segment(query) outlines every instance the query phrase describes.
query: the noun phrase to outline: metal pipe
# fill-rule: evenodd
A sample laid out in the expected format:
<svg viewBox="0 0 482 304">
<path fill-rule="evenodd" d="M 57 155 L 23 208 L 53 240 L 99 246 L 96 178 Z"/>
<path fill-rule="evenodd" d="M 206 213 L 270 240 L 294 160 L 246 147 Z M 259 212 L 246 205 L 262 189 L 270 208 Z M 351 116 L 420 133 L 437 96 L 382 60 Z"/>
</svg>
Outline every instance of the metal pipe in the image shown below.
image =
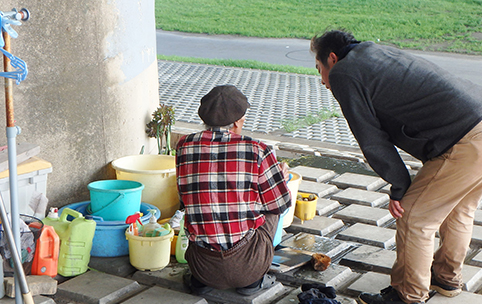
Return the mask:
<svg viewBox="0 0 482 304">
<path fill-rule="evenodd" d="M 15 245 L 18 252 L 21 252 L 20 228 L 19 221 L 18 196 L 18 187 L 17 183 L 18 179 L 17 172 L 17 162 L 16 139 L 19 129 L 15 127 L 13 96 L 13 86 L 11 78 L 5 78 L 5 92 L 7 128 L 6 129 L 8 152 L 9 176 L 11 213 L 13 237 L 14 243 L 11 245 Z M 16 294 L 15 301 L 16 304 L 22 304 L 22 299 L 20 295 L 19 277 L 18 272 L 23 269 L 16 269 L 15 283 L 15 290 Z M 8 52 L 10 52 L 10 37 L 7 32 L 2 32 L 5 44 L 4 49 Z M 4 71 L 7 72 L 10 70 L 10 59 L 4 56 L 3 60 L 4 64 Z"/>
</svg>

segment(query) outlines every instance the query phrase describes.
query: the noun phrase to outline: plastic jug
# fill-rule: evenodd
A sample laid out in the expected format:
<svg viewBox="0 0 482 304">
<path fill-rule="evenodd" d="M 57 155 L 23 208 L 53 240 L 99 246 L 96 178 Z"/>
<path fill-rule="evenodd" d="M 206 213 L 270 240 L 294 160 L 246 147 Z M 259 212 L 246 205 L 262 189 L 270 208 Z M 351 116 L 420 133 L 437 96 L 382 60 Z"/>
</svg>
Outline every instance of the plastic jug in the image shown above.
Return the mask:
<svg viewBox="0 0 482 304">
<path fill-rule="evenodd" d="M 185 253 L 188 247 L 189 243 L 188 237 L 186 236 L 184 226 L 184 216 L 180 222 L 180 229 L 176 243 L 176 252 L 175 256 L 178 263 L 187 263 L 187 261 L 185 258 Z"/>
<path fill-rule="evenodd" d="M 60 250 L 58 262 L 58 274 L 68 277 L 78 275 L 87 271 L 90 258 L 90 253 L 92 246 L 92 242 L 95 232 L 96 224 L 94 220 L 85 219 L 81 213 L 66 207 L 58 219 L 47 217 L 41 221 L 46 225 L 53 226 L 60 239 Z M 74 218 L 72 221 L 66 220 L 69 215 Z"/>
<path fill-rule="evenodd" d="M 154 237 L 163 236 L 169 234 L 171 230 L 170 225 L 167 223 L 163 225 L 161 225 L 157 222 L 157 218 L 155 216 L 156 210 L 154 209 L 150 209 L 148 210 L 151 214 L 151 216 L 148 223 L 144 225 L 142 232 L 142 236 L 147 237 Z"/>
<path fill-rule="evenodd" d="M 47 275 L 51 277 L 55 277 L 57 275 L 60 239 L 52 226 L 45 225 L 43 228 L 39 238 L 38 237 L 35 254 L 32 265 L 31 273 L 34 275 Z"/>
</svg>

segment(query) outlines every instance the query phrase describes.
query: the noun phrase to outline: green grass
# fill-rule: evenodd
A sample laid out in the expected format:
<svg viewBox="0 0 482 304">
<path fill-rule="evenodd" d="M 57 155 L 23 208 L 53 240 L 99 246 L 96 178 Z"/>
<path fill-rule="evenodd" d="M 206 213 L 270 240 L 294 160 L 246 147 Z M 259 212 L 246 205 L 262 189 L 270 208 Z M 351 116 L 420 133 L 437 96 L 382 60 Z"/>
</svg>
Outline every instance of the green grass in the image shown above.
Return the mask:
<svg viewBox="0 0 482 304">
<path fill-rule="evenodd" d="M 157 54 L 157 58 L 161 60 L 174 61 L 184 62 L 213 65 L 234 67 L 254 69 L 262 70 L 275 71 L 289 73 L 294 73 L 308 75 L 319 75 L 318 71 L 314 68 L 310 68 L 300 67 L 288 65 L 281 65 L 271 64 L 253 60 L 242 60 L 220 59 L 212 59 L 189 57 L 159 55 L 158 55 Z"/>
<path fill-rule="evenodd" d="M 156 26 L 162 30 L 214 34 L 229 34 L 259 37 L 298 38 L 308 38 L 329 28 L 343 28 L 354 33 L 355 37 L 361 40 L 370 40 L 403 48 L 437 51 L 446 51 L 482 55 L 482 0 L 305 0 L 278 0 L 274 1 L 260 0 L 156 0 Z"/>
</svg>

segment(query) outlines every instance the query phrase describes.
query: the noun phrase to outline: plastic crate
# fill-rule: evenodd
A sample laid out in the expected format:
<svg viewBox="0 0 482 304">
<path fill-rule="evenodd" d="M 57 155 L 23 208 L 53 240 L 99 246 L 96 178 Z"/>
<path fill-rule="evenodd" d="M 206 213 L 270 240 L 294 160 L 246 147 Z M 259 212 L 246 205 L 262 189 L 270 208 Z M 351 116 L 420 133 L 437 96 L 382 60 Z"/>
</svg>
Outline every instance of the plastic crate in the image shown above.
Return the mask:
<svg viewBox="0 0 482 304">
<path fill-rule="evenodd" d="M 33 210 L 29 207 L 29 205 L 31 198 L 34 192 L 43 193 L 46 197 L 47 183 L 47 175 L 52 172 L 52 167 L 51 163 L 36 157 L 30 159 L 17 165 L 18 204 L 18 209 L 20 214 L 35 216 L 42 218 L 44 216 L 35 215 Z M 0 190 L 7 212 L 10 212 L 10 193 L 9 170 L 0 172 Z"/>
</svg>

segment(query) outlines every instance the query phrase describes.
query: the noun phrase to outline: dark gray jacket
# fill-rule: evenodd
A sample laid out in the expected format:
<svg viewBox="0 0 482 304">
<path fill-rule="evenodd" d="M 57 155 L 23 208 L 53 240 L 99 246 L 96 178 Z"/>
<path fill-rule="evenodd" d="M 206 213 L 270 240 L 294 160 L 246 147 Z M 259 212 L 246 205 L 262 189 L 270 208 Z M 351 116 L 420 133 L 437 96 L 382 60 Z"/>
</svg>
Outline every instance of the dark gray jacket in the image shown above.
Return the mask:
<svg viewBox="0 0 482 304">
<path fill-rule="evenodd" d="M 482 119 L 482 87 L 457 77 L 429 62 L 421 58 L 395 48 L 378 45 L 372 42 L 363 42 L 350 51 L 346 57 L 335 64 L 329 74 L 330 85 L 334 96 L 340 104 L 344 115 L 370 166 L 385 180 L 392 185 L 391 198 L 397 200 L 401 199 L 411 183 L 409 174 L 395 147 L 396 146 L 423 162 L 443 154 L 456 143 Z"/>
</svg>

